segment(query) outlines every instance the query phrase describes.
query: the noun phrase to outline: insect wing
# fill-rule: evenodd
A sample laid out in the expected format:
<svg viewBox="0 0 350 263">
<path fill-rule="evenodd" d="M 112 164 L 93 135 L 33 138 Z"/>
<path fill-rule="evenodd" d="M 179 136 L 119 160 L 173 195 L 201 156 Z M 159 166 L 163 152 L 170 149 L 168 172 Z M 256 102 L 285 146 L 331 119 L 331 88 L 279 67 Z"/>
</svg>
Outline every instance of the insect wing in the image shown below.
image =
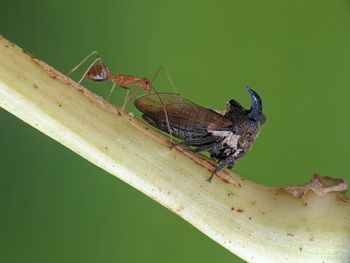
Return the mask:
<svg viewBox="0 0 350 263">
<path fill-rule="evenodd" d="M 168 93 L 159 93 L 159 97 L 155 94 L 146 95 L 138 98 L 135 101 L 135 106 L 148 118 L 149 118 L 155 122 L 160 122 L 165 123 L 166 121 L 164 110 L 164 106 L 167 112 L 170 126 L 171 127 L 185 131 L 206 130 L 214 130 L 226 128 L 232 126 L 233 124 L 230 120 L 212 110 L 207 109 L 179 96 L 178 94 Z"/>
</svg>

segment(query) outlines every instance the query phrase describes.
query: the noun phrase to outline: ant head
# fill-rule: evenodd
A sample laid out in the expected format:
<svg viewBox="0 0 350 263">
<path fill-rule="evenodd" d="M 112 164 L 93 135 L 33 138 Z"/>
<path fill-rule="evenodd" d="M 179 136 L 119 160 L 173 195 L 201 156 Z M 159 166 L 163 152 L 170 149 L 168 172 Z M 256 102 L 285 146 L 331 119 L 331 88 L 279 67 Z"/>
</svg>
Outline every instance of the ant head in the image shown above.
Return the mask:
<svg viewBox="0 0 350 263">
<path fill-rule="evenodd" d="M 86 75 L 86 78 L 90 79 L 88 80 L 99 81 L 105 81 L 109 79 L 111 73 L 109 68 L 104 64 L 95 64 L 89 69 Z"/>
<path fill-rule="evenodd" d="M 152 91 L 153 87 L 153 85 L 151 81 L 147 78 L 143 78 L 141 81 L 142 88 L 147 92 L 150 93 Z"/>
</svg>

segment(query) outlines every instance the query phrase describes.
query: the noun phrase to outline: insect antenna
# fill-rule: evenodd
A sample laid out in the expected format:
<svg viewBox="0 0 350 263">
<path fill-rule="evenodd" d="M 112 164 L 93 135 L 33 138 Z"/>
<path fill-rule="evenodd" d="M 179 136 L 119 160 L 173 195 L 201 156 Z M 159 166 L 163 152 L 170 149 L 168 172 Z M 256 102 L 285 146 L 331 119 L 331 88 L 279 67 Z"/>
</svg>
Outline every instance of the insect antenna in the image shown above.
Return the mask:
<svg viewBox="0 0 350 263">
<path fill-rule="evenodd" d="M 173 137 L 171 129 L 169 120 L 168 116 L 168 112 L 167 112 L 165 104 L 164 104 L 162 99 L 161 97 L 154 87 L 153 85 L 153 89 L 152 89 L 159 99 L 161 104 L 162 104 L 162 107 L 164 111 L 166 121 L 167 125 L 167 128 L 169 132 L 171 144 L 173 141 Z M 152 84 L 153 82 L 154 77 L 152 80 Z"/>
<path fill-rule="evenodd" d="M 179 93 L 174 82 L 173 81 L 168 70 L 166 66 L 162 65 L 164 66 L 159 66 L 157 70 L 152 79 L 152 83 L 154 83 L 154 82 L 157 77 L 159 73 L 162 69 L 165 71 L 167 78 L 169 82 L 176 94 L 180 94 Z"/>
</svg>

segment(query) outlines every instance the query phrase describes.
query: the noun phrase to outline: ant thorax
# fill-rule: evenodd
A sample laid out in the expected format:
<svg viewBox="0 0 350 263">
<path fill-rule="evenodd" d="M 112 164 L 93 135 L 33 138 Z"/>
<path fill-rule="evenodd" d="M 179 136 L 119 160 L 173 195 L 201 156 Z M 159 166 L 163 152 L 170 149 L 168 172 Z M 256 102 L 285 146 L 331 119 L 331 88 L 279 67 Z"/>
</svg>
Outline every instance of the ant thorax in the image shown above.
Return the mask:
<svg viewBox="0 0 350 263">
<path fill-rule="evenodd" d="M 135 87 L 133 88 L 141 87 L 141 79 L 137 77 L 131 75 L 117 74 L 112 76 L 111 75 L 111 80 L 115 83 L 122 88 L 128 88 Z"/>
</svg>

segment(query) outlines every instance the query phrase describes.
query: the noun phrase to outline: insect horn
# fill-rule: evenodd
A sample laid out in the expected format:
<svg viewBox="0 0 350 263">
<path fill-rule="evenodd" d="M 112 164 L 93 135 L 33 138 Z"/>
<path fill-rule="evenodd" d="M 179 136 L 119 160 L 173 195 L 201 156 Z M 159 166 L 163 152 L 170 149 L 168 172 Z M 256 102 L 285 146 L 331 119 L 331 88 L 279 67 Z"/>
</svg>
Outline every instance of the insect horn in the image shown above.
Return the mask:
<svg viewBox="0 0 350 263">
<path fill-rule="evenodd" d="M 262 101 L 260 97 L 255 91 L 248 87 L 247 88 L 247 89 L 251 96 L 252 100 L 252 105 L 250 111 L 248 115 L 248 118 L 254 121 L 258 121 L 261 119 L 262 113 L 262 109 L 263 109 L 262 105 Z"/>
</svg>

